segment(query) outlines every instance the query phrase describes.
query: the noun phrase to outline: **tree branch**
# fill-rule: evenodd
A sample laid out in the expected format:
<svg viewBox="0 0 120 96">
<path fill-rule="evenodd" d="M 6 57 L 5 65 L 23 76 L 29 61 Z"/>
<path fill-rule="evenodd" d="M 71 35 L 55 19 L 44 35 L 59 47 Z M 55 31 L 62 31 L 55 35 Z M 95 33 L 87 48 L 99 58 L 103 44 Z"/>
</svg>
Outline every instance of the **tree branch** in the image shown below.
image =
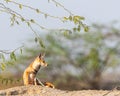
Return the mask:
<svg viewBox="0 0 120 96">
<path fill-rule="evenodd" d="M 16 51 L 24 47 L 23 45 L 15 49 L 11 50 L 0 50 L 0 53 L 8 54 L 12 54 L 11 53 Z"/>
</svg>

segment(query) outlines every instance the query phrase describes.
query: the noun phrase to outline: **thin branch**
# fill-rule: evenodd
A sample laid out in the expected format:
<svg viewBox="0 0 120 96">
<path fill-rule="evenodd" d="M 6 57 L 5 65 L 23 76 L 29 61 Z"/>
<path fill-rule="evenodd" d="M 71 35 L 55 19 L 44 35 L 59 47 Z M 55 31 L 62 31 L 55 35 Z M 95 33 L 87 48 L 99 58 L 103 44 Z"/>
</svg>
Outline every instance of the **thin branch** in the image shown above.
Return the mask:
<svg viewBox="0 0 120 96">
<path fill-rule="evenodd" d="M 30 6 L 26 5 L 13 1 L 9 1 L 9 2 L 17 5 L 21 5 L 26 8 L 28 8 L 34 11 L 39 10 L 39 9 L 34 8 Z M 40 10 L 40 13 L 49 17 L 61 20 L 62 22 L 62 17 L 54 16 L 44 12 Z"/>
<path fill-rule="evenodd" d="M 35 31 L 30 24 L 34 24 L 40 28 L 48 31 L 52 30 L 50 29 L 49 29 L 45 27 L 44 27 L 39 24 L 33 19 L 27 19 L 20 14 L 13 10 L 7 7 L 2 3 L 0 3 L 1 6 L 0 7 L 5 10 L 0 10 L 1 12 L 5 12 L 9 14 L 11 14 L 12 18 L 11 16 L 11 21 L 12 21 L 11 25 L 13 25 L 15 21 L 18 25 L 20 23 L 16 20 L 18 19 L 22 20 L 20 21 L 27 23 L 25 24 L 29 24 L 28 25 L 32 31 L 36 34 Z M 22 4 L 23 3 L 19 3 L 11 0 L 6 2 L 11 3 L 12 3 L 19 6 L 19 7 L 22 6 L 28 8 L 37 12 L 40 10 L 35 8 L 34 8 L 30 6 Z M 71 12 L 67 9 L 61 4 L 58 2 L 54 0 L 51 1 L 53 2 L 57 5 L 58 5 L 64 9 L 66 11 L 72 16 L 74 16 L 72 12 Z M 56 18 L 62 20 L 63 23 L 63 18 L 58 17 L 50 15 L 44 12 L 40 11 L 40 13 L 46 16 L 53 17 L 51 18 Z M 57 30 L 60 32 L 67 31 L 71 32 L 71 30 L 62 28 Z M 81 22 L 83 21 L 79 21 L 82 27 L 84 28 L 86 26 Z"/>
<path fill-rule="evenodd" d="M 38 26 L 40 28 L 45 30 L 50 31 L 51 29 L 49 29 L 42 26 L 39 24 L 34 20 L 33 19 L 26 19 L 20 14 L 16 12 L 13 10 L 7 7 L 4 4 L 1 3 L 0 5 L 2 5 L 3 8 L 6 9 L 6 11 L 3 10 L 0 11 L 8 13 L 12 15 L 12 18 L 13 19 L 11 24 L 13 25 L 15 20 L 16 21 L 16 18 L 15 17 L 19 18 L 19 19 L 21 19 L 21 20 L 24 19 L 24 20 L 26 23 L 33 23 Z M 18 3 L 14 1 L 11 1 L 11 0 L 9 2 L 21 6 L 20 5 L 23 6 L 32 10 L 37 11 L 37 9 L 27 5 L 23 5 L 24 4 Z M 64 6 L 56 1 L 55 0 L 52 0 L 54 3 L 62 7 L 62 8 L 67 11 L 70 15 L 73 15 L 74 14 L 64 7 Z M 60 18 L 60 17 L 55 17 L 46 13 L 40 11 L 41 14 L 44 14 L 45 16 L 49 16 L 49 17 L 51 16 L 51 17 L 53 17 L 53 18 L 57 18 L 63 21 L 63 18 Z M 68 30 L 68 29 L 58 29 L 59 32 Z M 82 27 L 85 27 L 85 25 L 80 21 L 80 23 Z M 31 20 L 35 22 L 31 22 Z M 5 0 L 4 0 L 5 1 Z M 38 9 L 39 10 L 39 9 Z M 14 15 L 15 15 L 15 16 Z M 13 16 L 14 16 L 14 17 Z M 84 26 L 83 26 L 84 25 Z M 32 31 L 33 31 L 33 30 Z"/>
<path fill-rule="evenodd" d="M 73 13 L 66 8 L 61 4 L 58 2 L 54 0 L 50 0 L 53 2 L 57 5 L 61 7 L 67 12 L 71 15 L 75 15 Z"/>
<path fill-rule="evenodd" d="M 25 19 L 22 15 L 9 8 L 7 8 L 4 4 L 0 4 L 4 7 L 1 7 L 5 9 L 4 10 L 0 10 L 0 11 L 8 13 L 12 15 L 16 15 L 14 16 L 20 19 L 24 18 L 24 20 L 26 23 L 31 21 L 31 19 L 29 20 L 30 19 Z M 36 22 L 34 20 L 34 24 L 35 24 L 42 29 L 49 30 L 51 30 L 42 26 Z M 32 31 L 33 31 L 33 30 L 32 29 Z"/>
<path fill-rule="evenodd" d="M 12 54 L 11 53 L 16 51 L 24 47 L 23 45 L 13 50 L 0 50 L 0 53 L 8 54 Z"/>
<path fill-rule="evenodd" d="M 29 28 L 33 31 L 36 36 L 37 38 L 38 36 L 37 32 L 33 29 L 31 25 L 29 25 Z"/>
<path fill-rule="evenodd" d="M 36 25 L 42 29 L 49 31 L 50 29 L 47 28 L 40 25 L 36 22 L 35 23 Z"/>
<path fill-rule="evenodd" d="M 7 51 L 9 50 L 0 50 L 0 53 L 9 54 L 11 53 Z"/>
<path fill-rule="evenodd" d="M 22 15 L 13 10 L 5 6 L 4 4 L 0 3 L 0 5 L 3 5 L 1 6 L 0 7 L 5 10 L 2 12 L 6 12 L 12 15 L 15 15 L 19 18 L 24 18 L 21 16 Z"/>
<path fill-rule="evenodd" d="M 20 14 L 9 8 L 7 8 L 4 4 L 4 10 L 0 10 L 0 11 L 11 14 L 11 15 L 15 15 L 15 18 L 16 16 L 19 20 L 20 19 L 24 18 L 24 20 L 26 23 L 31 22 L 31 18 L 29 21 L 29 19 L 25 19 L 25 17 L 24 17 Z M 35 21 L 34 20 L 34 24 L 38 26 L 39 28 L 49 31 L 52 30 L 45 27 L 42 26 Z M 57 29 L 59 32 L 64 31 L 69 29 L 60 28 L 62 29 Z M 32 31 L 36 34 L 34 29 L 33 29 L 31 25 L 29 26 Z"/>
</svg>

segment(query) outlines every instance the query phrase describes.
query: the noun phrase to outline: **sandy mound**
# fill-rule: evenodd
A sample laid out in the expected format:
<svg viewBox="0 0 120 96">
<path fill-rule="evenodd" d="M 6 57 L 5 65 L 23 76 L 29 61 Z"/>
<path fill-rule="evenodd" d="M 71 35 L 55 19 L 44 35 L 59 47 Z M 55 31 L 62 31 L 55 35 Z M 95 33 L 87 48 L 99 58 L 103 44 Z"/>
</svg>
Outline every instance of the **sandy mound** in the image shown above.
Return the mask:
<svg viewBox="0 0 120 96">
<path fill-rule="evenodd" d="M 3 96 L 7 96 L 5 95 L 9 96 L 13 95 L 22 96 L 120 96 L 120 91 L 116 90 L 108 91 L 98 90 L 100 91 L 94 90 L 89 90 L 73 91 L 64 91 L 56 89 L 49 88 L 45 87 L 31 85 L 29 86 L 23 86 L 15 87 L 3 90 L 0 90 L 0 96 L 2 95 Z"/>
</svg>

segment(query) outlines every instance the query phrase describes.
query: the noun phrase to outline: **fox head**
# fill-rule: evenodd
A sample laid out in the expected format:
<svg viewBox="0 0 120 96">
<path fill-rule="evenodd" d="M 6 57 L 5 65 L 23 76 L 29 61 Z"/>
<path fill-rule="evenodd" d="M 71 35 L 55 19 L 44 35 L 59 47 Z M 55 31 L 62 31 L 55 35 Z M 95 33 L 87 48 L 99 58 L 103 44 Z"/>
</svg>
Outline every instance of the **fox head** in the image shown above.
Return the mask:
<svg viewBox="0 0 120 96">
<path fill-rule="evenodd" d="M 40 53 L 40 55 L 38 57 L 38 62 L 40 62 L 40 65 L 43 66 L 47 66 L 47 64 L 44 59 L 44 57 L 45 55 Z"/>
<path fill-rule="evenodd" d="M 39 69 L 41 65 L 42 66 L 47 66 L 47 64 L 44 59 L 44 55 L 40 54 L 34 61 L 32 65 L 34 69 Z"/>
</svg>

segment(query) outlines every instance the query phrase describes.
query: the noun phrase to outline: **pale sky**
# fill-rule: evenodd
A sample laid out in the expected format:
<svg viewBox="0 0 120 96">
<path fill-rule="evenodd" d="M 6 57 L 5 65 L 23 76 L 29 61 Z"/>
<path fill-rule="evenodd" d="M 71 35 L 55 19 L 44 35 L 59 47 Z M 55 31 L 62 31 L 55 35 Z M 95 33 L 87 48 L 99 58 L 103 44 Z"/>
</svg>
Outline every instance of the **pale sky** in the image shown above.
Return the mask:
<svg viewBox="0 0 120 96">
<path fill-rule="evenodd" d="M 77 15 L 80 15 L 85 17 L 86 18 L 85 23 L 89 24 L 92 23 L 98 22 L 102 23 L 106 23 L 107 24 L 115 20 L 118 20 L 119 22 L 120 16 L 119 10 L 120 8 L 120 0 L 56 0 L 59 2 L 72 12 Z M 33 35 L 32 31 L 26 26 L 23 24 L 20 26 L 15 25 L 17 26 L 10 27 L 9 18 L 10 17 L 6 14 L 0 12 L 0 49 L 4 49 L 7 50 L 16 48 L 22 45 L 22 43 L 24 43 L 26 42 L 26 38 L 28 38 Z M 18 1 L 18 2 L 26 4 L 35 7 L 33 8 L 38 8 L 43 11 L 47 13 L 52 14 L 56 16 L 63 16 L 68 15 L 62 8 L 58 7 L 55 6 L 54 3 L 50 3 L 46 2 L 49 0 L 15 0 L 13 1 Z M 69 26 L 67 24 L 66 26 L 59 22 L 55 22 L 57 21 L 53 19 L 49 19 L 49 18 L 46 20 L 41 17 L 44 17 L 40 15 L 41 18 L 40 18 L 35 15 L 36 16 L 32 16 L 38 20 L 39 20 L 40 24 L 49 28 L 58 28 L 62 26 L 67 27 Z M 34 15 L 28 10 L 23 9 L 24 11 L 24 16 L 28 17 Z M 18 9 L 14 6 L 10 5 L 15 10 L 17 10 Z M 37 29 L 35 29 L 41 31 L 39 32 L 44 32 L 43 30 Z"/>
</svg>

